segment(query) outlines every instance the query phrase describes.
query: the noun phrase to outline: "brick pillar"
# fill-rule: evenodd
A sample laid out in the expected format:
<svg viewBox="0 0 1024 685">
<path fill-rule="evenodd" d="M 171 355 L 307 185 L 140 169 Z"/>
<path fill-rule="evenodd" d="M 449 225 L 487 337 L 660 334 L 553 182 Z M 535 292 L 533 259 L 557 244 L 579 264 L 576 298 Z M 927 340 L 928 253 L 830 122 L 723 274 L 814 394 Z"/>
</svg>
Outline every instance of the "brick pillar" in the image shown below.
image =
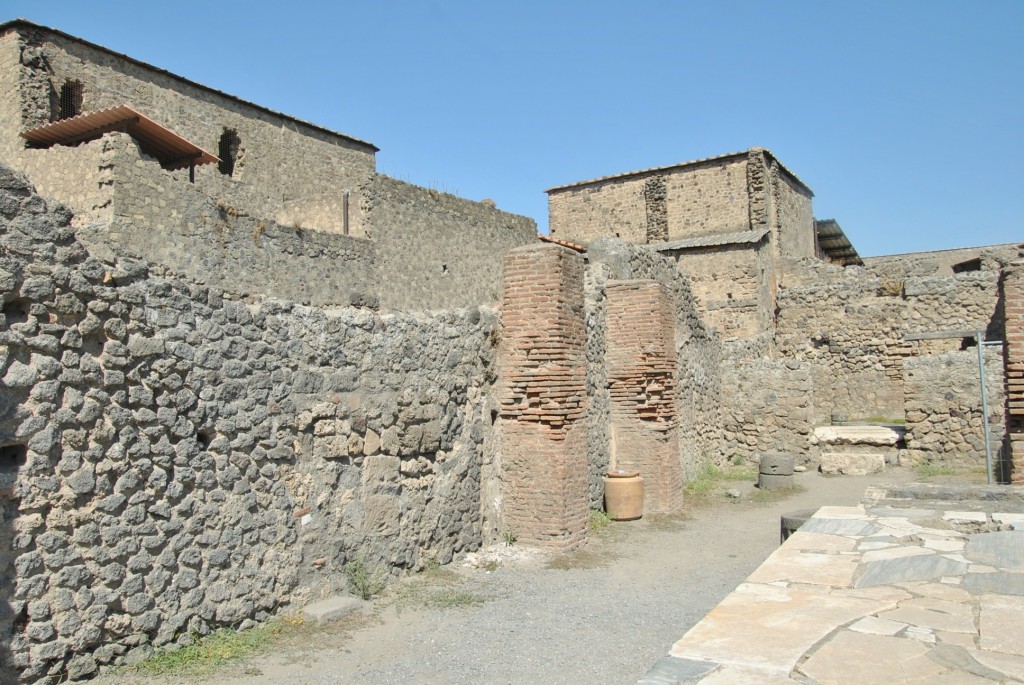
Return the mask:
<svg viewBox="0 0 1024 685">
<path fill-rule="evenodd" d="M 671 295 L 660 283 L 644 280 L 610 281 L 606 284 L 607 307 L 607 361 L 612 420 L 612 459 L 616 469 L 640 471 L 645 481 L 645 512 L 672 512 L 683 504 L 683 482 L 677 435 L 675 312 Z"/>
<path fill-rule="evenodd" d="M 1024 262 L 1013 263 L 1004 270 L 1003 281 L 1003 299 L 1005 314 L 1005 371 L 1007 427 L 1010 469 L 1010 482 L 1016 485 L 1024 485 Z"/>
<path fill-rule="evenodd" d="M 587 401 L 585 384 L 586 362 L 584 349 L 586 337 L 583 313 L 583 260 L 579 253 L 558 245 L 546 244 L 513 249 L 506 254 L 502 314 L 502 338 L 499 354 L 499 396 L 501 404 L 502 519 L 506 531 L 514 534 L 521 543 L 568 548 L 575 547 L 585 540 L 589 515 L 585 416 Z"/>
</svg>

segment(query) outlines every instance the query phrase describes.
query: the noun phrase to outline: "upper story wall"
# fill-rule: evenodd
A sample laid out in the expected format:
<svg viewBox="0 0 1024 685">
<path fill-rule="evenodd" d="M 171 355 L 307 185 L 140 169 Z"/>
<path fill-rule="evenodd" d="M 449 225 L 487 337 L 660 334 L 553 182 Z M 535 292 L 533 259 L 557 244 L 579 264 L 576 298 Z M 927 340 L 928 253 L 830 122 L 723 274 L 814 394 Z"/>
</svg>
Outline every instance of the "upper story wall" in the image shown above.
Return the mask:
<svg viewBox="0 0 1024 685">
<path fill-rule="evenodd" d="M 537 242 L 536 224 L 532 219 L 498 210 L 492 206 L 406 183 L 377 174 L 367 187 L 363 207 L 370 238 L 376 247 L 378 285 L 381 307 L 397 309 L 436 309 L 498 302 L 501 296 L 503 256 L 509 249 Z"/>
<path fill-rule="evenodd" d="M 750 215 L 745 156 L 729 156 L 675 167 L 613 177 L 549 190 L 550 235 L 564 239 L 586 242 L 602 237 L 617 237 L 636 243 L 656 242 L 747 229 L 750 225 Z"/>
<path fill-rule="evenodd" d="M 765 149 L 753 148 L 748 151 L 673 166 L 645 170 L 548 189 L 551 236 L 574 241 L 589 242 L 599 237 L 614 236 L 636 243 L 653 243 L 763 228 L 771 230 L 774 256 L 790 258 L 814 257 L 815 253 L 815 231 L 812 206 L 813 193 Z"/>
<path fill-rule="evenodd" d="M 81 109 L 88 112 L 126 103 L 214 155 L 220 154 L 221 137 L 229 130 L 239 138 L 232 175 L 223 174 L 215 164 L 196 168 L 196 182 L 208 193 L 251 214 L 289 225 L 340 233 L 344 230 L 344 193 L 349 191 L 349 207 L 359 204 L 354 196 L 375 171 L 375 146 L 251 104 L 66 35 L 30 25 L 14 23 L 0 41 L 0 76 L 5 93 L 19 93 L 18 98 L 7 98 L 0 113 L 3 128 L 0 155 L 20 167 L 25 143 L 18 136 L 19 131 L 49 122 L 58 116 L 61 87 L 70 80 L 82 83 Z M 357 236 L 363 232 L 359 214 L 349 215 L 349 232 Z"/>
</svg>

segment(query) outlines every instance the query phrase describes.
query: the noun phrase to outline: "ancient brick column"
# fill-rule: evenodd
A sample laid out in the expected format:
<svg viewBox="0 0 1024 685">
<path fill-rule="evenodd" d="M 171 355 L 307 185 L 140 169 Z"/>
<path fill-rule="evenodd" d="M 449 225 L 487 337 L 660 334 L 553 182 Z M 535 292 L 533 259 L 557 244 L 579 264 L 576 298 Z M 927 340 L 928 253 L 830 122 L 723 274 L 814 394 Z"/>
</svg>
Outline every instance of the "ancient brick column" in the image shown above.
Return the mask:
<svg viewBox="0 0 1024 685">
<path fill-rule="evenodd" d="M 1005 336 L 1006 340 L 1005 359 L 1007 426 L 1011 483 L 1019 485 L 1024 484 L 1024 262 L 1016 262 L 1004 269 L 1003 296 L 1005 312 Z"/>
<path fill-rule="evenodd" d="M 606 286 L 607 306 L 607 346 L 606 359 L 612 411 L 612 461 L 615 468 L 640 471 L 645 481 L 645 512 L 670 512 L 679 508 L 683 501 L 683 484 L 677 435 L 675 313 L 671 295 L 659 282 L 643 280 L 609 281 Z"/>
<path fill-rule="evenodd" d="M 506 255 L 502 312 L 502 338 L 499 353 L 499 394 L 501 405 L 502 518 L 505 529 L 521 543 L 569 548 L 584 541 L 589 517 L 586 446 L 585 331 L 583 312 L 583 261 L 580 254 L 564 247 L 548 244 L 513 249 Z"/>
</svg>

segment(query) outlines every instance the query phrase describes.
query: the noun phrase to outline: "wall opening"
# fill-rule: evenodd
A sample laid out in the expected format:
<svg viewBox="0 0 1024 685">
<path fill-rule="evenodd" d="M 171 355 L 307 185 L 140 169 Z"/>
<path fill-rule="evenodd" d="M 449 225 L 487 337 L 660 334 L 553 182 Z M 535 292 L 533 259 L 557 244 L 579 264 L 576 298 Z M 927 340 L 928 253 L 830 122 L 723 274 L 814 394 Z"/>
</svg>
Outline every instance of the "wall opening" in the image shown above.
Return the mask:
<svg viewBox="0 0 1024 685">
<path fill-rule="evenodd" d="M 0 473 L 8 474 L 17 472 L 23 466 L 27 463 L 27 447 L 24 445 L 8 445 L 0 447 Z"/>
<path fill-rule="evenodd" d="M 16 299 L 3 304 L 2 310 L 7 326 L 17 323 L 21 323 L 27 321 L 29 313 L 30 301 L 23 299 Z"/>
<path fill-rule="evenodd" d="M 225 128 L 219 140 L 218 152 L 218 156 L 221 160 L 218 166 L 220 173 L 229 176 L 233 177 L 240 147 L 240 138 L 235 130 Z"/>
<path fill-rule="evenodd" d="M 982 262 L 981 258 L 972 259 L 952 265 L 952 269 L 953 273 L 963 273 L 967 272 L 980 271 L 982 267 Z"/>
<path fill-rule="evenodd" d="M 82 113 L 83 98 L 84 90 L 81 81 L 69 79 L 61 86 L 60 92 L 59 105 L 57 120 L 62 120 L 77 116 Z"/>
</svg>

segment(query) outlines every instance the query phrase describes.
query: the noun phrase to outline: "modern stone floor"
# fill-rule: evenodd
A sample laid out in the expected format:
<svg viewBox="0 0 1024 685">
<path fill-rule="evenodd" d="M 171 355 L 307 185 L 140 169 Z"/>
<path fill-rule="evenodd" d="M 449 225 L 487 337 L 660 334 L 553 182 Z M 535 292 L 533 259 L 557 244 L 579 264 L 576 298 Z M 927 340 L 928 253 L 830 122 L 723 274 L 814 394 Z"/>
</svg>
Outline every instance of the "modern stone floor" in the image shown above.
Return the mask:
<svg viewBox="0 0 1024 685">
<path fill-rule="evenodd" d="M 1024 684 L 1024 492 L 1008 486 L 940 490 L 911 486 L 898 493 L 869 490 L 859 507 L 823 507 L 743 583 L 676 643 L 668 656 L 658 662 L 637 685 L 696 683 L 703 685 L 745 684 L 896 685 L 900 684 L 961 685 Z"/>
</svg>

